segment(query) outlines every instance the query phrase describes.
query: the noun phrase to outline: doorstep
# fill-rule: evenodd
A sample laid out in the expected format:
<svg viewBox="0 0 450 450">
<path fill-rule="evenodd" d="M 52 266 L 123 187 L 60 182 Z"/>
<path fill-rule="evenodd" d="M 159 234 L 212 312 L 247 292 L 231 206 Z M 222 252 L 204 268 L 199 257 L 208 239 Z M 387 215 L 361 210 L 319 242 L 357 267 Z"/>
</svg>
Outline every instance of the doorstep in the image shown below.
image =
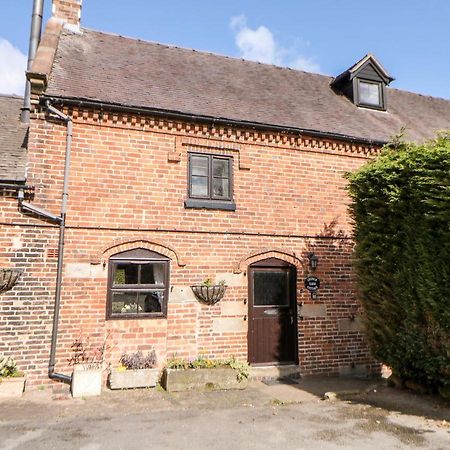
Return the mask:
<svg viewBox="0 0 450 450">
<path fill-rule="evenodd" d="M 300 369 L 299 365 L 279 365 L 255 366 L 251 366 L 249 370 L 249 376 L 250 380 L 257 380 L 261 381 L 268 380 L 275 380 L 283 378 L 292 378 L 296 379 L 300 378 Z"/>
</svg>

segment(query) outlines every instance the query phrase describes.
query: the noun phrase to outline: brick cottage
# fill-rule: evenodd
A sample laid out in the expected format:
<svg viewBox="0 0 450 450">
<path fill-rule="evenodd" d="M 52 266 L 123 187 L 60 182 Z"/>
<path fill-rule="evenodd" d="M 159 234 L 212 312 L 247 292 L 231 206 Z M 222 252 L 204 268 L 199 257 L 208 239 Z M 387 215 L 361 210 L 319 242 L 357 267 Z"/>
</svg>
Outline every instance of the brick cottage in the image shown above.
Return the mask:
<svg viewBox="0 0 450 450">
<path fill-rule="evenodd" d="M 194 358 L 199 355 L 215 358 L 237 357 L 254 365 L 297 365 L 301 375 L 376 373 L 380 366 L 370 357 L 363 333 L 361 314 L 352 273 L 352 241 L 344 174 L 361 166 L 405 126 L 408 139 L 419 141 L 432 137 L 437 129 L 450 129 L 450 102 L 386 87 L 393 79 L 371 54 L 335 78 L 133 39 L 80 27 L 81 0 L 53 0 L 53 16 L 47 24 L 28 77 L 33 92 L 30 126 L 19 124 L 19 99 L 0 96 L 1 198 L 0 266 L 24 271 L 16 286 L 0 296 L 0 353 L 14 357 L 32 385 L 50 382 L 46 374 L 68 374 L 71 345 L 81 334 L 98 343 L 109 333 L 108 363 L 116 366 L 121 353 L 155 348 L 160 366 L 170 357 Z M 209 279 L 213 285 L 225 281 L 225 296 L 214 305 L 199 301 L 191 287 Z M 320 288 L 312 294 L 305 286 L 307 276 L 311 285 L 320 280 Z M 56 279 L 60 264 L 61 283 Z"/>
</svg>

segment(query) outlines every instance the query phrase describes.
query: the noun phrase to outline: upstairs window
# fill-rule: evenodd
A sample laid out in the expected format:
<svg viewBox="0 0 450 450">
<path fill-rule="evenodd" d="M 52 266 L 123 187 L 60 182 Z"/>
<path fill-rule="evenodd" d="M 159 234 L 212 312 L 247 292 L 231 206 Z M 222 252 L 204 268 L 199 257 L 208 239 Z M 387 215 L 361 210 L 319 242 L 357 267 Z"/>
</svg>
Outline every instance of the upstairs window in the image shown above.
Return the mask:
<svg viewBox="0 0 450 450">
<path fill-rule="evenodd" d="M 185 206 L 189 208 L 223 209 L 228 210 L 235 210 L 235 205 L 233 201 L 232 170 L 232 157 L 206 154 L 189 153 L 188 193 L 188 198 L 185 202 Z"/>
<path fill-rule="evenodd" d="M 369 106 L 381 108 L 383 106 L 382 95 L 382 87 L 380 83 L 375 82 L 371 82 L 358 79 L 358 94 L 359 104 Z"/>
<path fill-rule="evenodd" d="M 387 92 L 386 87 L 394 80 L 381 65 L 373 55 L 368 54 L 348 69 L 333 79 L 330 85 L 335 92 L 345 95 L 352 103 L 359 107 L 381 110 L 386 110 L 387 104 Z"/>
<path fill-rule="evenodd" d="M 140 248 L 113 255 L 110 259 L 109 265 L 107 318 L 112 319 L 120 318 L 129 319 L 136 319 L 166 316 L 168 295 L 169 277 L 169 259 L 161 254 Z"/>
</svg>

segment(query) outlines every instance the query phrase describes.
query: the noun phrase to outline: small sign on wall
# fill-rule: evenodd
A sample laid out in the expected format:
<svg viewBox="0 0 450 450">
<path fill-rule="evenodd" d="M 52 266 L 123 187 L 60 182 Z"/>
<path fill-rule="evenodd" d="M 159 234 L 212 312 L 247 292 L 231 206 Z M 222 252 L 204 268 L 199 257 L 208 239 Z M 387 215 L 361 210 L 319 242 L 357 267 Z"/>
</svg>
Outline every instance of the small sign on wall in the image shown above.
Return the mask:
<svg viewBox="0 0 450 450">
<path fill-rule="evenodd" d="M 314 276 L 308 276 L 307 278 L 306 276 L 304 283 L 305 287 L 311 294 L 311 298 L 315 298 L 317 290 L 319 289 L 320 285 L 320 279 Z"/>
</svg>

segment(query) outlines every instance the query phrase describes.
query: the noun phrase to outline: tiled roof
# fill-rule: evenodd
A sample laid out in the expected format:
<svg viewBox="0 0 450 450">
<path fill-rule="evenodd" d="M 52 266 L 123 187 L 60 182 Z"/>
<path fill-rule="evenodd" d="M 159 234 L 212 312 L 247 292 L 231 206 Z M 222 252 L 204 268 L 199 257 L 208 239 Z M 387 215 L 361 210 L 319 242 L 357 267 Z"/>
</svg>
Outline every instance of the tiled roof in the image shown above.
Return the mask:
<svg viewBox="0 0 450 450">
<path fill-rule="evenodd" d="M 23 98 L 14 96 L 8 96 L 0 95 L 0 181 L 24 181 L 25 177 L 27 150 L 26 150 L 28 134 L 28 126 L 20 122 L 20 114 L 23 103 Z"/>
<path fill-rule="evenodd" d="M 408 130 L 407 138 L 419 141 L 433 136 L 437 129 L 450 129 L 450 101 L 421 95 L 395 89 L 387 88 L 387 112 L 355 107 L 345 96 L 336 93 L 330 87 L 330 77 L 191 50 L 157 44 L 84 29 L 80 35 L 63 29 L 59 42 L 46 94 L 50 96 L 92 100 L 115 104 L 250 122 L 322 132 L 374 141 L 387 141 L 405 125 Z"/>
</svg>

